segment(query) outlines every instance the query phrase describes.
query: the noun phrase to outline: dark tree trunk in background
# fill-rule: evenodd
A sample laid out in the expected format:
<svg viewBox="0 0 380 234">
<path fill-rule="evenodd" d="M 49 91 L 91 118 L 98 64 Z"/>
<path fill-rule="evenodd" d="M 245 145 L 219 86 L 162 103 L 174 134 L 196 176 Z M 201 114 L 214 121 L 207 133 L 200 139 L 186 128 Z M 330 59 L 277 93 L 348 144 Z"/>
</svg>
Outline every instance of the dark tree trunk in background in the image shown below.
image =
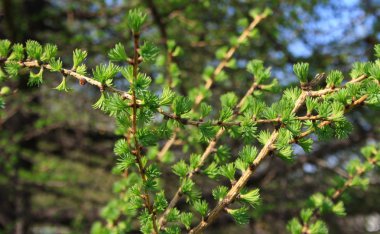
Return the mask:
<svg viewBox="0 0 380 234">
<path fill-rule="evenodd" d="M 30 171 L 33 166 L 32 162 L 23 156 L 23 150 L 30 150 L 32 151 L 36 149 L 36 141 L 30 141 L 22 144 L 18 153 L 12 155 L 3 154 L 2 157 L 12 160 L 12 157 L 17 157 L 16 162 L 9 176 L 9 182 L 7 186 L 4 190 L 9 192 L 6 198 L 0 200 L 0 204 L 1 210 L 0 217 L 6 221 L 6 225 L 9 232 L 19 234 L 30 233 L 31 192 L 28 188 L 24 186 L 20 178 L 20 171 Z M 1 16 L 2 23 L 1 34 L 1 38 L 7 38 L 14 42 L 24 42 L 29 39 L 34 39 L 40 31 L 45 29 L 43 13 L 48 6 L 48 2 L 44 0 L 24 0 L 20 1 L 10 0 L 1 0 L 2 7 Z M 1 131 L 6 131 L 13 134 L 25 132 L 27 128 L 34 125 L 35 121 L 39 119 L 39 116 L 34 114 L 16 113 L 5 126 L 0 126 Z M 15 88 L 20 92 L 27 95 L 33 91 L 27 84 L 27 77 L 21 77 Z M 32 103 L 36 105 L 40 102 L 38 97 L 32 99 L 30 103 L 25 103 L 26 105 Z"/>
</svg>

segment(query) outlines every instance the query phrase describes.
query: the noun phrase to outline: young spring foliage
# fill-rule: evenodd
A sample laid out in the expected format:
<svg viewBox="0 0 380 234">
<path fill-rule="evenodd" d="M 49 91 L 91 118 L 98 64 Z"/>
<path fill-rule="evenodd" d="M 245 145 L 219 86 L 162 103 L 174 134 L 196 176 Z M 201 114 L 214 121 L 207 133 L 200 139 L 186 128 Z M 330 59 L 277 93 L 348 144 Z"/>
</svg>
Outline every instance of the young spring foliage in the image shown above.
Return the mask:
<svg viewBox="0 0 380 234">
<path fill-rule="evenodd" d="M 379 106 L 380 94 L 380 61 L 354 63 L 350 74 L 352 79 L 345 82 L 343 73 L 336 70 L 327 73 L 326 84 L 311 79 L 308 63 L 298 63 L 293 66 L 293 70 L 301 85 L 290 87 L 280 92 L 277 79 L 271 79 L 271 69 L 265 67 L 263 61 L 255 59 L 247 63 L 246 69 L 251 78 L 245 82 L 252 84 L 243 96 L 240 92 L 227 92 L 220 96 L 220 110 L 207 100 L 213 95 L 210 88 L 213 82 L 222 82 L 228 79 L 223 67 L 235 68 L 235 62 L 231 55 L 243 41 L 232 40 L 232 49 L 220 48 L 215 55 L 221 62 L 217 69 L 206 67 L 203 74 L 206 84 L 190 91 L 188 95 L 179 95 L 174 88 L 179 82 L 179 68 L 173 63 L 169 64 L 167 75 L 172 78 L 167 82 L 157 79 L 157 84 L 164 84 L 158 89 L 152 85 L 152 78 L 141 70 L 141 64 L 160 60 L 159 49 L 150 42 L 141 40 L 141 30 L 147 18 L 146 14 L 139 10 L 131 10 L 126 17 L 126 24 L 131 34 L 131 48 L 119 42 L 107 53 L 110 61 L 97 65 L 89 72 L 86 65 L 87 51 L 80 49 L 73 50 L 71 69 L 65 68 L 58 55 L 58 47 L 52 44 L 43 45 L 31 39 L 24 44 L 13 44 L 7 40 L 0 40 L 0 82 L 18 77 L 21 69 L 29 70 L 28 86 L 39 86 L 43 84 L 46 71 L 61 73 L 61 80 L 56 90 L 70 92 L 69 78 L 75 78 L 83 85 L 88 84 L 99 88 L 100 98 L 92 106 L 113 118 L 116 123 L 116 133 L 119 137 L 114 146 L 114 153 L 117 157 L 114 172 L 119 174 L 121 178 L 114 186 L 115 197 L 101 212 L 104 223 L 98 222 L 93 226 L 92 233 L 124 233 L 136 230 L 136 226 L 143 233 L 179 233 L 184 230 L 194 233 L 200 233 L 224 212 L 239 224 L 247 224 L 252 217 L 252 210 L 260 205 L 260 190 L 247 185 L 248 179 L 270 154 L 290 163 L 296 159 L 293 144 L 297 144 L 306 152 L 310 152 L 315 139 L 322 140 L 347 137 L 353 127 L 344 115 L 360 105 Z M 337 190 L 315 194 L 310 199 L 310 205 L 301 211 L 300 219 L 295 218 L 289 222 L 288 229 L 291 233 L 301 233 L 307 228 L 309 233 L 326 233 L 328 227 L 318 218 L 319 214 L 332 213 L 340 216 L 345 215 L 344 204 L 339 199 L 341 191 L 353 186 L 365 187 L 369 182 L 361 177 L 379 163 L 379 153 L 372 148 L 362 149 L 367 162 L 353 161 L 346 167 L 351 179 L 336 184 Z M 175 151 L 169 165 L 163 163 L 157 149 L 163 141 L 174 142 L 177 134 L 184 143 L 182 157 Z M 8 86 L 0 86 L 0 108 L 4 108 L 6 98 L 13 93 Z M 170 57 L 180 56 L 181 48 L 173 41 L 168 40 L 167 46 Z M 277 100 L 267 104 L 265 96 L 269 92 L 280 94 Z M 228 138 L 245 143 L 241 150 L 233 149 Z M 257 12 L 252 13 L 254 23 L 264 18 L 270 13 L 266 11 L 261 14 Z M 204 189 L 193 177 L 200 177 L 210 183 L 211 188 Z M 166 166 L 171 167 L 170 182 L 161 170 Z M 168 184 L 178 186 L 173 196 L 166 189 Z M 375 56 L 380 57 L 380 45 L 375 45 Z M 214 201 L 207 200 L 206 190 L 210 191 Z M 186 208 L 177 204 L 184 197 Z M 241 37 L 246 41 L 248 33 Z M 121 89 L 115 86 L 122 83 Z M 114 82 L 117 78 L 122 82 Z M 171 154 L 164 151 L 163 155 Z M 300 111 L 301 106 L 306 110 Z M 315 134 L 316 138 L 309 135 Z"/>
</svg>

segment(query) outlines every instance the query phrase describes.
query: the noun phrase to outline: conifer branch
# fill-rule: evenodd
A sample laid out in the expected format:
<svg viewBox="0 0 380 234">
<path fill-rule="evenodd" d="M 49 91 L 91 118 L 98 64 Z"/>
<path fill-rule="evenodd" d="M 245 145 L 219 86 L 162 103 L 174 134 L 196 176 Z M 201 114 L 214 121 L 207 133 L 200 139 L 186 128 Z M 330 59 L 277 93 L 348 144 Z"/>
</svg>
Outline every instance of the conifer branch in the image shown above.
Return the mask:
<svg viewBox="0 0 380 234">
<path fill-rule="evenodd" d="M 354 101 L 349 105 L 345 107 L 344 113 L 346 113 L 348 112 L 355 107 L 364 104 L 365 101 L 368 97 L 368 95 L 364 95 L 358 99 Z M 293 138 L 290 142 L 289 140 L 289 144 L 296 143 L 298 140 L 307 136 L 314 132 L 314 130 L 312 129 L 308 129 L 310 130 L 305 131 L 295 138 Z M 331 120 L 325 120 L 318 124 L 318 128 L 320 128 L 331 124 L 334 122 Z"/>
<path fill-rule="evenodd" d="M 160 113 L 167 118 L 175 120 L 179 122 L 184 125 L 190 125 L 198 127 L 203 124 L 207 123 L 212 126 L 228 127 L 235 126 L 240 126 L 242 125 L 242 121 L 225 121 L 213 120 L 209 121 L 203 120 L 196 120 L 187 118 L 183 118 L 174 114 L 163 111 L 160 110 Z M 254 116 L 252 119 L 253 123 L 264 123 L 262 124 L 271 123 L 283 123 L 283 118 L 267 119 L 256 119 Z M 304 116 L 296 117 L 293 119 L 304 121 L 308 120 L 312 121 L 321 120 L 327 120 L 329 119 L 318 115 L 309 116 Z"/>
<path fill-rule="evenodd" d="M 268 156 L 271 151 L 272 146 L 277 138 L 279 133 L 277 129 L 272 132 L 270 137 L 267 141 L 254 161 L 248 168 L 231 188 L 228 192 L 224 199 L 218 203 L 202 221 L 195 227 L 188 232 L 192 234 L 200 233 L 214 221 L 220 213 L 222 211 L 230 204 L 231 204 L 238 195 L 241 190 L 245 185 L 249 178 L 253 173 L 261 162 Z M 297 100 L 295 106 L 291 112 L 296 113 L 306 99 L 306 93 L 303 91 Z"/>
<path fill-rule="evenodd" d="M 186 177 L 187 179 L 191 179 L 200 169 L 204 164 L 207 159 L 211 154 L 215 148 L 216 145 L 219 140 L 224 133 L 226 129 L 224 128 L 219 129 L 219 130 L 215 136 L 209 143 L 202 155 L 195 169 L 187 173 Z M 179 200 L 182 196 L 183 195 L 181 191 L 182 190 L 181 185 L 176 191 L 168 206 L 162 215 L 159 219 L 159 225 L 160 229 L 162 229 L 166 223 L 166 219 L 169 213 L 176 205 Z M 247 98 L 253 94 L 255 90 L 258 86 L 254 81 L 253 83 L 242 98 L 241 98 L 239 102 L 235 107 L 235 109 L 239 109 L 244 103 L 247 99 Z M 232 119 L 236 118 L 239 112 L 235 112 L 232 117 Z"/>
<path fill-rule="evenodd" d="M 133 62 L 133 84 L 130 84 L 133 86 L 132 91 L 132 104 L 133 102 L 132 111 L 132 132 L 134 144 L 134 148 L 133 152 L 135 152 L 135 156 L 137 165 L 138 165 L 139 173 L 144 183 L 147 181 L 146 170 L 142 162 L 142 153 L 141 151 L 142 147 L 138 141 L 137 132 L 137 100 L 136 95 L 135 84 L 137 81 L 139 58 L 139 33 L 133 32 L 134 51 Z M 153 233 L 158 234 L 159 232 L 157 227 L 156 218 L 156 214 L 153 206 L 151 203 L 151 199 L 148 191 L 145 191 L 145 194 L 142 195 L 145 205 L 148 211 L 151 216 L 153 225 Z"/>
<path fill-rule="evenodd" d="M 99 88 L 99 90 L 106 90 L 110 92 L 119 94 L 123 99 L 133 100 L 132 99 L 132 95 L 131 95 L 124 91 L 115 88 L 111 86 L 105 86 L 100 82 L 91 77 L 80 74 L 74 70 L 62 68 L 59 72 L 67 76 L 73 77 L 79 81 L 84 80 L 89 84 L 95 86 Z M 29 61 L 27 60 L 25 61 L 19 61 L 18 64 L 23 67 L 32 68 L 40 68 L 42 67 L 54 73 L 53 69 L 50 64 L 41 64 L 36 60 Z M 142 104 L 140 100 L 136 100 L 137 105 L 138 104 Z M 3 62 L 6 63 L 6 61 Z"/>
<path fill-rule="evenodd" d="M 110 86 L 105 86 L 100 82 L 91 77 L 80 74 L 73 70 L 69 69 L 62 68 L 60 72 L 66 76 L 72 77 L 80 81 L 85 80 L 89 84 L 98 87 L 100 91 L 105 90 L 110 92 L 119 94 L 123 99 L 127 99 L 133 101 L 133 96 L 127 92 Z M 189 125 L 198 126 L 205 123 L 207 122 L 203 120 L 198 120 L 186 118 L 183 118 L 172 113 L 164 111 L 162 108 L 157 108 L 157 112 L 163 115 L 164 117 L 175 120 L 185 125 Z M 48 70 L 53 72 L 51 65 L 47 64 L 41 64 L 36 60 L 31 61 L 21 61 L 17 63 L 23 67 L 32 68 L 40 68 L 42 67 Z M 231 126 L 238 126 L 242 123 L 240 121 L 230 122 L 224 122 L 213 120 L 210 125 L 217 126 L 222 126 L 226 127 Z M 161 160 L 163 156 L 163 152 L 167 152 L 169 150 L 171 143 L 172 145 L 177 137 L 172 136 L 169 144 L 164 146 L 169 147 L 166 149 L 161 149 L 165 151 L 160 151 L 158 155 L 159 155 L 158 160 Z M 280 118 L 276 119 L 259 119 L 253 120 L 257 123 L 272 123 L 281 122 Z M 265 89 L 271 85 L 260 85 L 255 83 L 250 89 L 259 90 Z M 300 120 L 316 120 L 321 119 L 317 116 L 305 116 L 297 118 Z M 322 92 L 316 92 L 309 95 L 311 96 L 318 96 L 332 91 L 329 89 Z M 141 100 L 136 100 L 135 104 L 131 103 L 130 106 L 139 106 L 143 104 Z M 242 101 L 242 104 L 247 97 L 245 95 L 245 99 L 240 101 Z M 237 109 L 242 105 L 238 105 Z"/>
<path fill-rule="evenodd" d="M 254 17 L 253 21 L 250 24 L 242 33 L 239 37 L 236 45 L 232 46 L 226 53 L 223 58 L 213 72 L 211 76 L 206 82 L 204 88 L 207 90 L 209 90 L 214 82 L 215 79 L 217 75 L 219 75 L 232 57 L 238 48 L 248 37 L 250 33 L 261 21 L 267 17 L 268 13 L 264 11 L 264 13 L 258 15 Z M 158 154 L 158 160 L 162 160 L 161 159 L 170 149 L 172 145 L 175 141 L 176 137 L 174 134 L 169 141 L 167 141 L 161 149 Z M 199 105 L 203 99 L 204 98 L 203 94 L 200 94 L 196 96 L 194 104 L 192 109 L 195 110 Z"/>
<path fill-rule="evenodd" d="M 189 233 L 193 234 L 201 232 L 213 222 L 224 209 L 234 201 L 240 192 L 247 182 L 250 177 L 266 157 L 272 152 L 274 148 L 274 144 L 279 134 L 279 130 L 276 128 L 272 133 L 266 143 L 263 147 L 258 155 L 253 162 L 231 188 L 226 195 L 223 200 L 218 203 L 198 225 L 189 231 Z M 292 113 L 296 113 L 299 109 L 305 102 L 307 95 L 317 96 L 321 96 L 328 93 L 335 92 L 334 90 L 330 89 L 325 89 L 320 92 L 308 91 L 303 90 L 295 103 Z M 365 95 L 359 99 L 351 104 L 347 111 L 360 104 L 364 102 L 368 95 Z M 351 81 L 347 83 L 354 83 L 359 82 L 363 80 L 368 76 L 363 75 L 356 79 L 351 80 Z M 301 134 L 303 137 L 315 131 L 311 129 L 312 130 L 307 131 L 307 134 Z M 320 124 L 329 124 L 333 121 L 325 121 Z"/>
</svg>

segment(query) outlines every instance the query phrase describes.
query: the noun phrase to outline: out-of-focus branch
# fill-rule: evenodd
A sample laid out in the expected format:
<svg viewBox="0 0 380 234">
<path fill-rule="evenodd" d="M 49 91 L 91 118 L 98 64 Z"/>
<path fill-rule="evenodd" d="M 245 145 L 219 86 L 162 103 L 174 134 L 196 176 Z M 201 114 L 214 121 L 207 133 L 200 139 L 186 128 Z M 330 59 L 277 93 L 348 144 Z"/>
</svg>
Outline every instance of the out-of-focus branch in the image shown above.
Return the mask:
<svg viewBox="0 0 380 234">
<path fill-rule="evenodd" d="M 250 32 L 264 19 L 266 18 L 266 14 L 260 14 L 255 17 L 251 23 L 242 33 L 238 39 L 238 41 L 235 46 L 231 47 L 226 53 L 223 58 L 213 72 L 210 78 L 206 81 L 205 86 L 204 86 L 206 90 L 210 89 L 217 75 L 219 75 L 238 48 L 248 37 Z M 175 137 L 172 136 L 171 140 L 167 141 L 159 152 L 158 155 L 162 157 L 170 148 L 175 140 Z M 200 94 L 196 96 L 194 104 L 192 110 L 196 109 L 199 105 L 203 99 L 205 97 L 201 94 Z"/>
</svg>

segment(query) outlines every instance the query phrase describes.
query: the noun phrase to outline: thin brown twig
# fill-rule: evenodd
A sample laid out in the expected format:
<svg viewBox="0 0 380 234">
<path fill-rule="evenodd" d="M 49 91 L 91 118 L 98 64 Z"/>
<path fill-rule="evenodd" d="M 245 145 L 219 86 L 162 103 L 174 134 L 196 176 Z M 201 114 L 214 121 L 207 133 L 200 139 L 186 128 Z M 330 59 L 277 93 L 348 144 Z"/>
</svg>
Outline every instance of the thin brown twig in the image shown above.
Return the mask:
<svg viewBox="0 0 380 234">
<path fill-rule="evenodd" d="M 99 90 L 107 90 L 111 92 L 119 94 L 122 98 L 130 100 L 132 100 L 132 95 L 127 92 L 120 90 L 110 86 L 105 86 L 100 82 L 91 77 L 80 74 L 73 70 L 69 69 L 62 68 L 60 72 L 61 73 L 67 76 L 73 77 L 74 78 L 80 81 L 85 79 L 86 83 L 90 84 L 99 88 Z M 48 64 L 41 64 L 36 60 L 27 60 L 25 61 L 19 61 L 18 64 L 23 67 L 32 68 L 38 68 L 42 67 L 48 70 L 53 71 L 52 67 Z M 137 105 L 142 103 L 140 100 L 136 100 Z"/>
</svg>

